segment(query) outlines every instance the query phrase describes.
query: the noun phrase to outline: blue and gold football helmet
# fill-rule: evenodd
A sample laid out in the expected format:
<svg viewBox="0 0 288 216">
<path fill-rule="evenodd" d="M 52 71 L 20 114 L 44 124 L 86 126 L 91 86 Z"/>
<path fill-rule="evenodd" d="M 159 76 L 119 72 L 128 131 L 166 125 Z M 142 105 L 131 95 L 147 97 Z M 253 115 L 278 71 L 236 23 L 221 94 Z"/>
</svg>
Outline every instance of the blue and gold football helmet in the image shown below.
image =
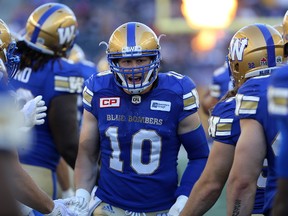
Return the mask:
<svg viewBox="0 0 288 216">
<path fill-rule="evenodd" d="M 78 25 L 76 17 L 73 11 L 67 6 L 63 4 L 57 3 L 48 3 L 40 6 L 33 11 L 29 17 L 26 24 L 26 31 L 23 37 L 23 39 L 31 48 L 46 54 L 59 56 L 66 57 L 67 53 L 72 47 L 78 31 Z"/>
<path fill-rule="evenodd" d="M 107 45 L 107 58 L 110 68 L 111 72 L 115 75 L 115 80 L 116 84 L 125 90 L 132 94 L 139 94 L 149 87 L 156 80 L 158 73 L 158 69 L 160 65 L 160 47 L 159 40 L 153 30 L 147 26 L 141 23 L 137 22 L 128 22 L 118 27 L 112 34 Z M 119 59 L 124 58 L 137 58 L 145 56 L 151 57 L 151 62 L 147 65 L 139 67 L 127 68 L 120 67 L 118 63 Z M 137 81 L 137 84 L 133 77 L 141 78 L 141 82 Z M 128 80 L 128 77 L 132 77 L 132 79 Z"/>
<path fill-rule="evenodd" d="M 11 78 L 16 74 L 20 62 L 20 58 L 15 53 L 16 49 L 16 42 L 12 36 L 12 35 L 9 29 L 4 21 L 0 19 L 0 57 L 6 67 L 9 79 L 10 78 Z"/>
<path fill-rule="evenodd" d="M 235 34 L 232 38 L 230 43 L 228 57 L 228 62 L 230 70 L 234 84 L 234 86 L 239 87 L 249 78 L 264 75 L 270 74 L 272 70 L 282 65 L 284 61 L 284 41 L 281 34 L 274 28 L 272 26 L 263 24 L 253 24 L 242 28 L 238 31 Z"/>
</svg>

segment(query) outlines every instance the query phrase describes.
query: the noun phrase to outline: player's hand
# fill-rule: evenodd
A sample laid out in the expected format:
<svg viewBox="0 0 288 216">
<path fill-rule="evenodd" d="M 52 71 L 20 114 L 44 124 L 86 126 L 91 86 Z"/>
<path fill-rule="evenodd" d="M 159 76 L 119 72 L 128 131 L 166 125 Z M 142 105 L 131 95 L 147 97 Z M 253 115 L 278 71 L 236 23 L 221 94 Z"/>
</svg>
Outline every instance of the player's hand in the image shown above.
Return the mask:
<svg viewBox="0 0 288 216">
<path fill-rule="evenodd" d="M 75 197 L 71 198 L 69 203 L 69 207 L 68 207 L 70 211 L 72 211 L 75 215 L 80 216 L 88 216 L 89 212 L 89 208 L 90 194 L 87 190 L 83 189 L 77 189 L 76 192 Z"/>
<path fill-rule="evenodd" d="M 68 209 L 69 204 L 70 200 L 71 199 L 59 199 L 57 200 L 52 201 L 54 202 L 54 207 L 51 213 L 48 214 L 44 214 L 44 216 L 78 216 Z"/>
<path fill-rule="evenodd" d="M 24 119 L 24 127 L 32 127 L 35 125 L 39 125 L 44 124 L 45 120 L 43 119 L 46 117 L 46 113 L 45 112 L 47 109 L 41 95 L 39 95 L 33 99 L 29 100 L 24 106 L 21 111 L 23 113 Z"/>
<path fill-rule="evenodd" d="M 178 216 L 183 209 L 188 199 L 188 197 L 183 195 L 180 195 L 177 199 L 173 206 L 170 209 L 168 213 L 168 216 Z"/>
</svg>

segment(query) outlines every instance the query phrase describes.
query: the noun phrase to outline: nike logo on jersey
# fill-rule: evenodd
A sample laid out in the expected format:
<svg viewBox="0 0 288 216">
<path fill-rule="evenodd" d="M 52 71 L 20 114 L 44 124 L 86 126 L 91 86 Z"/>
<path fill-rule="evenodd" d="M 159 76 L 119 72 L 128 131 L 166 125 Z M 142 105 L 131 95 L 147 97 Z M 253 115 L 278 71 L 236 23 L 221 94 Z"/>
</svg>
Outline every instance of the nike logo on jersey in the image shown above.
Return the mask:
<svg viewBox="0 0 288 216">
<path fill-rule="evenodd" d="M 153 110 L 164 111 L 169 112 L 171 109 L 171 102 L 165 101 L 152 100 L 150 105 L 150 109 Z"/>
<path fill-rule="evenodd" d="M 120 107 L 120 97 L 110 97 L 106 98 L 100 98 L 100 108 L 116 107 Z"/>
</svg>

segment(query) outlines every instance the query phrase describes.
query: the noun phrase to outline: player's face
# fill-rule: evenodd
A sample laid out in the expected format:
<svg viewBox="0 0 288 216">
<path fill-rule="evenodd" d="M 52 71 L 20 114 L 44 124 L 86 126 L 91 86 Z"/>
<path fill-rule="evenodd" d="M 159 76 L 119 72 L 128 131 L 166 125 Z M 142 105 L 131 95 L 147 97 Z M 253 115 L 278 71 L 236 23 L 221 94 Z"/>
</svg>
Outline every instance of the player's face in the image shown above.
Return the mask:
<svg viewBox="0 0 288 216">
<path fill-rule="evenodd" d="M 149 65 L 151 62 L 151 58 L 149 57 L 140 57 L 138 58 L 123 58 L 118 61 L 119 66 L 121 67 L 124 73 L 126 72 L 129 74 L 125 75 L 129 83 L 133 83 L 138 84 L 146 78 L 147 73 L 146 72 L 143 78 L 143 69 L 146 70 L 150 67 L 147 67 L 146 69 L 145 65 Z"/>
</svg>

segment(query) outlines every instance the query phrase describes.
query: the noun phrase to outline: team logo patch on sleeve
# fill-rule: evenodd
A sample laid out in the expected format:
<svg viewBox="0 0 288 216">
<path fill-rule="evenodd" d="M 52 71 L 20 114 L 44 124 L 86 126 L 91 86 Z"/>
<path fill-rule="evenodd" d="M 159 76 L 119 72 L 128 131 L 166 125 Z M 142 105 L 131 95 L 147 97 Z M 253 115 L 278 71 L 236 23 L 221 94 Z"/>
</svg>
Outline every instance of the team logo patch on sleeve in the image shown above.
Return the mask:
<svg viewBox="0 0 288 216">
<path fill-rule="evenodd" d="M 167 101 L 164 101 L 152 100 L 150 105 L 150 109 L 152 110 L 156 110 L 169 112 L 171 109 L 171 102 Z"/>
<path fill-rule="evenodd" d="M 120 97 L 108 97 L 104 98 L 100 98 L 100 108 L 116 107 L 120 107 Z"/>
</svg>

